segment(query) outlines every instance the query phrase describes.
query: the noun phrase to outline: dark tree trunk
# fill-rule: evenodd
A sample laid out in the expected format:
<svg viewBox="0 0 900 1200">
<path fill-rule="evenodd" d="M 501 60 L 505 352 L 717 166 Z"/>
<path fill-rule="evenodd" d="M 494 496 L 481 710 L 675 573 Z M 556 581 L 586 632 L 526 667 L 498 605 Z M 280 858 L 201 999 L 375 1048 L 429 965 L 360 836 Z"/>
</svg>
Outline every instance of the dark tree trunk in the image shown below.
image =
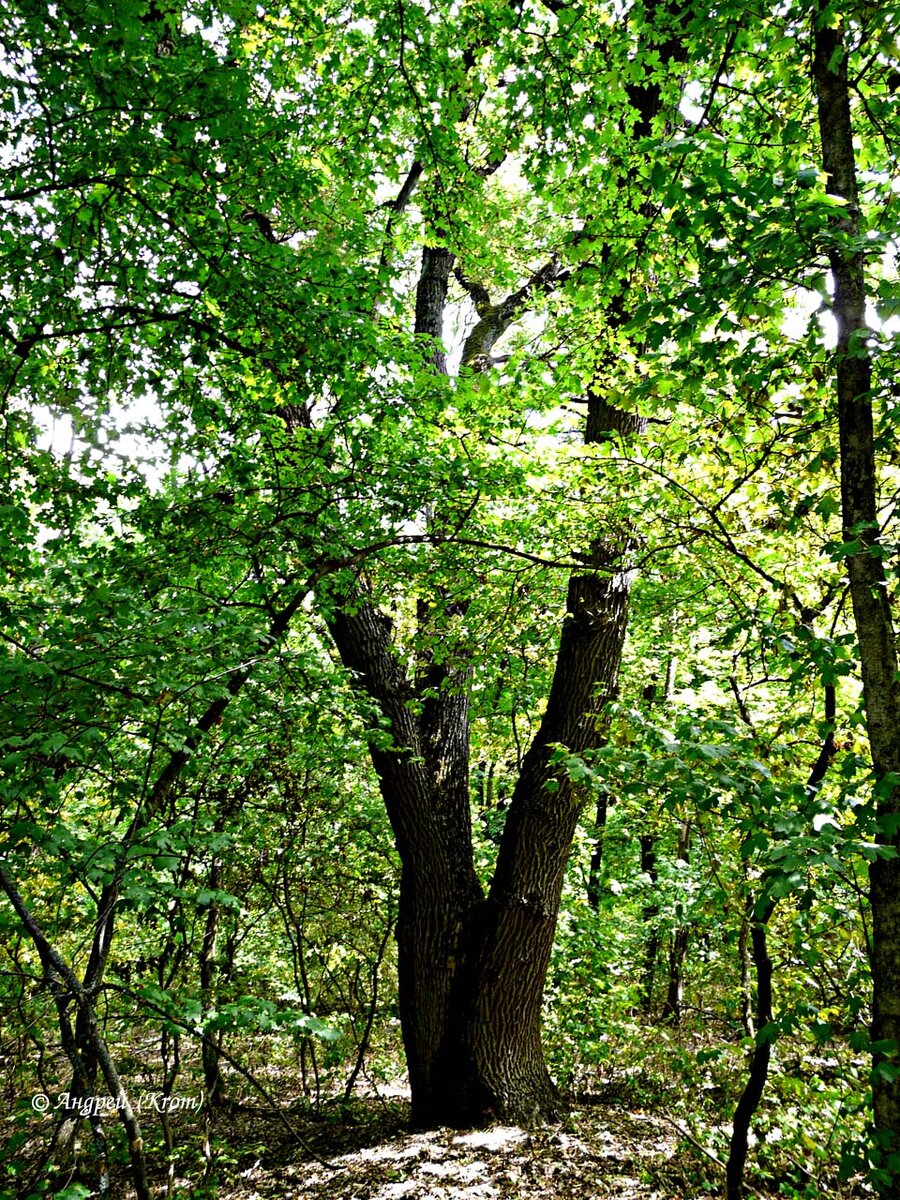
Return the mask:
<svg viewBox="0 0 900 1200">
<path fill-rule="evenodd" d="M 217 950 L 221 905 L 213 898 L 206 909 L 199 965 L 199 982 L 203 1007 L 208 1010 L 212 1007 L 217 967 Z M 214 1107 L 222 1104 L 225 1099 L 225 1089 L 220 1067 L 220 1033 L 205 1035 L 202 1044 L 202 1061 L 207 1102 Z M 221 864 L 214 862 L 210 870 L 208 886 L 213 893 L 221 888 Z"/>
<path fill-rule="evenodd" d="M 740 1009 L 741 1025 L 745 1036 L 750 1037 L 755 1036 L 750 975 L 751 964 L 750 957 L 750 929 L 754 903 L 754 896 L 749 896 L 742 911 L 739 930 L 738 949 L 740 976 Z M 745 883 L 748 878 L 745 870 Z"/>
<path fill-rule="evenodd" d="M 393 651 L 390 621 L 366 598 L 357 595 L 352 606 L 336 612 L 328 624 L 344 664 L 353 671 L 358 685 L 377 701 L 391 725 L 391 747 L 371 746 L 371 754 L 401 860 L 400 910 L 397 927 L 400 1015 L 413 1099 L 413 1123 L 428 1127 L 448 1122 L 447 1106 L 453 1107 L 443 1070 L 458 1019 L 454 988 L 468 952 L 467 935 L 473 913 L 484 899 L 473 865 L 467 765 L 467 719 L 459 708 L 459 696 L 448 697 L 463 728 L 451 731 L 447 755 L 442 759 L 431 746 L 426 753 L 420 704 Z"/>
<path fill-rule="evenodd" d="M 659 905 L 657 893 L 658 874 L 655 837 L 651 834 L 640 835 L 640 871 L 649 881 L 650 889 L 649 898 L 642 908 L 642 920 L 647 932 L 640 982 L 640 1001 L 642 1013 L 648 1014 L 652 1011 L 653 993 L 660 939 L 658 923 L 659 915 Z"/>
<path fill-rule="evenodd" d="M 594 822 L 595 826 L 595 838 L 590 858 L 588 878 L 586 893 L 589 905 L 595 912 L 599 910 L 600 891 L 602 875 L 604 841 L 608 812 L 608 795 L 604 792 L 599 795 L 596 805 Z"/>
<path fill-rule="evenodd" d="M 578 753 L 598 742 L 598 713 L 616 689 L 627 618 L 631 572 L 623 567 L 631 547 L 604 542 L 590 550 L 591 566 L 571 577 L 555 672 L 542 725 L 524 759 L 507 816 L 489 896 L 485 899 L 473 866 L 469 787 L 468 664 L 462 654 L 437 663 L 429 648 L 429 606 L 440 609 L 444 599 L 436 594 L 418 613 L 425 644 L 414 679 L 410 680 L 393 651 L 391 621 L 360 591 L 345 599 L 329 618 L 329 628 L 344 664 L 389 720 L 393 744 L 370 749 L 403 867 L 397 937 L 401 1020 L 417 1126 L 476 1124 L 494 1118 L 529 1123 L 559 1116 L 562 1106 L 544 1064 L 540 1036 L 542 993 L 554 935 L 564 872 L 582 801 L 567 776 L 550 763 L 556 745 Z M 417 299 L 417 332 L 436 338 L 442 322 L 431 306 L 444 304 L 444 280 L 453 262 L 445 252 L 425 249 Z M 467 341 L 462 359 L 473 370 L 483 363 L 516 310 L 508 300 L 495 305 L 478 289 L 479 322 Z M 636 419 L 607 410 L 631 427 Z M 440 371 L 444 361 L 436 352 L 430 361 Z M 547 272 L 537 273 L 534 286 L 542 286 Z M 440 513 L 429 515 L 434 526 L 443 520 Z"/>
<path fill-rule="evenodd" d="M 866 720 L 874 772 L 880 783 L 877 800 L 882 842 L 896 849 L 900 844 L 896 817 L 900 814 L 900 789 L 883 782 L 900 772 L 900 678 L 890 593 L 885 575 L 878 514 L 871 361 L 867 345 L 865 259 L 859 245 L 860 223 L 846 50 L 842 29 L 829 27 L 830 13 L 822 6 L 814 23 L 814 77 L 824 169 L 828 178 L 828 191 L 844 200 L 831 229 L 830 263 L 834 281 L 833 309 L 838 331 L 835 364 L 841 463 L 842 518 L 845 543 L 858 547 L 846 556 L 848 578 L 858 640 Z M 873 1041 L 894 1046 L 876 1057 L 873 1085 L 874 1122 L 879 1143 L 896 1151 L 900 1148 L 900 1077 L 895 1069 L 878 1071 L 879 1063 L 887 1058 L 894 1069 L 900 1058 L 896 1052 L 900 1036 L 900 857 L 879 859 L 870 868 L 872 917 Z"/>
<path fill-rule="evenodd" d="M 583 573 L 571 578 L 553 682 L 541 726 L 523 761 L 500 844 L 498 860 L 485 911 L 479 922 L 475 985 L 465 1035 L 471 1054 L 471 1079 L 462 1089 L 471 1115 L 480 1120 L 491 1115 L 525 1122 L 558 1114 L 560 1105 L 544 1068 L 540 1045 L 541 1002 L 567 860 L 582 801 L 570 780 L 551 766 L 553 748 L 559 744 L 578 754 L 597 742 L 597 718 L 607 697 L 616 690 L 627 619 L 631 574 L 624 570 L 610 575 Z"/>
<path fill-rule="evenodd" d="M 428 650 L 433 612 L 447 611 L 447 597 L 436 594 L 420 605 L 419 626 L 424 635 L 417 672 L 410 679 L 394 652 L 392 623 L 361 589 L 330 599 L 328 625 L 342 661 L 390 723 L 391 745 L 371 744 L 371 755 L 402 863 L 397 941 L 401 1023 L 412 1091 L 413 1122 L 418 1126 L 469 1125 L 496 1119 L 529 1124 L 561 1115 L 562 1104 L 545 1066 L 540 1037 L 543 988 L 554 937 L 564 874 L 583 798 L 552 758 L 558 745 L 577 754 L 599 743 L 598 716 L 604 704 L 616 694 L 632 579 L 628 538 L 598 539 L 585 556 L 586 566 L 570 578 L 555 670 L 544 717 L 521 766 L 500 843 L 495 873 L 486 899 L 473 866 L 469 787 L 468 667 L 465 650 L 438 664 Z M 457 271 L 456 278 L 472 297 L 479 319 L 463 347 L 462 366 L 469 373 L 489 368 L 494 344 L 534 295 L 551 287 L 559 269 L 554 259 L 505 299 L 493 304 L 486 288 Z M 415 333 L 426 340 L 425 359 L 438 375 L 448 370 L 440 342 L 453 254 L 443 247 L 425 247 L 417 290 Z M 589 395 L 586 441 L 644 431 L 644 419 L 609 406 L 598 389 Z M 634 136 L 648 132 L 661 103 L 658 81 L 628 92 L 639 118 Z M 428 512 L 429 529 L 440 535 L 457 514 Z M 673 39 L 658 48 L 664 62 L 683 52 Z"/>
<path fill-rule="evenodd" d="M 626 625 L 631 573 L 599 568 L 571 578 L 554 678 L 542 724 L 525 757 L 508 813 L 489 896 L 485 901 L 473 867 L 468 786 L 468 718 L 460 674 L 439 681 L 431 665 L 424 674 L 430 699 L 423 705 L 393 652 L 390 621 L 362 594 L 334 613 L 328 625 L 343 661 L 391 722 L 392 746 L 372 746 L 371 752 L 402 862 L 398 947 L 401 1019 L 413 1097 L 413 1118 L 416 1125 L 472 1124 L 494 1118 L 530 1123 L 559 1115 L 561 1106 L 544 1064 L 540 1040 L 541 1003 L 565 868 L 581 803 L 569 778 L 550 762 L 556 745 L 577 753 L 596 743 L 598 714 L 606 698 L 615 691 Z"/>
<path fill-rule="evenodd" d="M 744 1191 L 743 1178 L 748 1150 L 750 1125 L 762 1098 L 768 1074 L 774 1031 L 764 1032 L 773 1019 L 773 966 L 767 949 L 767 928 L 776 907 L 776 900 L 764 890 L 757 900 L 749 896 L 743 920 L 742 938 L 746 944 L 745 927 L 749 929 L 757 985 L 755 1046 L 746 1083 L 733 1117 L 733 1128 L 726 1168 L 726 1200 L 741 1200 Z M 806 793 L 811 798 L 818 791 L 834 755 L 834 725 L 836 714 L 836 692 L 834 684 L 825 684 L 825 716 L 827 732 L 806 783 Z M 744 1028 L 749 1037 L 754 1035 L 750 1012 L 749 979 L 744 977 L 744 964 L 742 959 L 742 985 L 747 988 Z"/>
<path fill-rule="evenodd" d="M 743 1176 L 748 1150 L 750 1124 L 763 1095 L 771 1058 L 771 1037 L 759 1035 L 772 1020 L 772 984 L 773 968 L 767 947 L 767 925 L 776 905 L 773 900 L 767 899 L 762 902 L 762 911 L 751 913 L 750 935 L 757 986 L 756 1014 L 757 1042 L 753 1052 L 748 1079 L 735 1112 L 726 1168 L 726 1200 L 741 1200 L 743 1193 Z"/>
<path fill-rule="evenodd" d="M 681 922 L 674 931 L 670 953 L 667 992 L 662 1012 L 662 1020 L 676 1026 L 680 1021 L 683 993 L 683 979 L 684 965 L 690 934 L 690 928 L 682 913 Z M 685 863 L 689 863 L 690 849 L 691 826 L 689 821 L 683 821 L 679 827 L 678 850 L 678 859 Z"/>
</svg>

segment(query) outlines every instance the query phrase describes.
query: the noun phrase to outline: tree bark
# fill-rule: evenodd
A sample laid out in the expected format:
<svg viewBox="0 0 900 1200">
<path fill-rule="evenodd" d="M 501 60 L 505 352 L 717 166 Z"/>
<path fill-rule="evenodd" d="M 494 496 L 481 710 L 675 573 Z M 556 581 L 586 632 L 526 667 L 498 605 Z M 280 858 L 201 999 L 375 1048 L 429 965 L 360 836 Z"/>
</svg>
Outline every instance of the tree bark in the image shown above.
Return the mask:
<svg viewBox="0 0 900 1200">
<path fill-rule="evenodd" d="M 216 899 L 211 899 L 206 908 L 203 937 L 199 961 L 199 978 L 201 1001 L 205 1010 L 212 1008 L 217 970 L 217 951 L 221 906 Z M 202 1043 L 202 1061 L 207 1102 L 212 1107 L 221 1106 L 225 1100 L 225 1089 L 220 1067 L 219 1045 L 221 1033 L 206 1033 Z M 215 860 L 210 869 L 208 884 L 210 891 L 215 892 L 222 888 L 221 865 Z"/>
<path fill-rule="evenodd" d="M 646 1015 L 651 1014 L 653 1003 L 653 993 L 660 940 L 658 923 L 659 917 L 659 904 L 657 895 L 658 871 L 655 838 L 654 834 L 644 834 L 639 837 L 640 853 L 640 871 L 650 881 L 649 897 L 642 909 L 642 921 L 647 931 L 640 982 L 640 999 L 641 1011 Z"/>
<path fill-rule="evenodd" d="M 570 579 L 566 610 L 552 685 L 542 723 L 524 759 L 505 824 L 485 913 L 481 915 L 473 1002 L 466 1024 L 466 1040 L 471 1054 L 470 1079 L 462 1089 L 469 1119 L 484 1120 L 492 1116 L 524 1122 L 559 1115 L 561 1105 L 547 1074 L 540 1048 L 541 1003 L 567 860 L 582 801 L 571 781 L 550 763 L 556 745 L 578 754 L 597 742 L 597 718 L 608 697 L 616 690 L 627 619 L 632 572 L 625 570 L 610 574 L 580 573 Z"/>
<path fill-rule="evenodd" d="M 484 897 L 474 870 L 468 789 L 467 742 L 459 728 L 453 729 L 447 758 L 441 758 L 434 746 L 425 749 L 420 702 L 393 651 L 391 621 L 377 610 L 368 597 L 360 596 L 334 613 L 328 624 L 343 663 L 353 672 L 356 684 L 375 700 L 390 723 L 390 745 L 371 744 L 370 751 L 401 861 L 400 907 L 397 928 L 400 1017 L 412 1093 L 414 1125 L 425 1127 L 447 1123 L 449 1097 L 442 1070 L 454 1026 L 453 986 L 467 949 L 465 935 L 472 914 Z M 459 721 L 458 697 L 453 697 Z"/>
<path fill-rule="evenodd" d="M 860 242 L 860 218 L 846 50 L 842 29 L 826 26 L 829 16 L 823 5 L 814 21 L 814 79 L 824 168 L 829 193 L 845 201 L 829 229 L 829 259 L 834 282 L 833 312 L 838 327 L 835 363 L 841 466 L 842 517 L 848 578 L 858 642 L 868 737 L 876 780 L 880 841 L 896 852 L 899 848 L 900 790 L 892 782 L 900 772 L 900 683 L 896 637 L 880 539 L 878 513 L 871 360 L 867 342 L 865 258 Z M 900 1080 L 893 1069 L 900 1061 L 897 1050 L 900 1045 L 900 857 L 878 859 L 870 868 L 872 919 L 873 1042 L 882 1043 L 875 1055 L 873 1103 L 876 1138 L 884 1150 L 900 1150 Z"/>
<path fill-rule="evenodd" d="M 588 903 L 594 912 L 599 911 L 600 897 L 600 890 L 602 875 L 604 842 L 608 812 L 609 798 L 605 791 L 598 795 L 594 817 L 595 837 L 589 862 L 589 868 L 586 892 Z"/>
<path fill-rule="evenodd" d="M 775 901 L 769 898 L 760 901 L 763 910 L 751 914 L 750 934 L 757 985 L 756 1016 L 756 1043 L 751 1060 L 749 1075 L 735 1112 L 726 1168 L 726 1200 L 741 1200 L 743 1193 L 743 1178 L 749 1143 L 750 1124 L 762 1098 L 770 1064 L 772 1037 L 765 1033 L 765 1027 L 772 1022 L 772 988 L 773 966 L 767 950 L 767 926 L 775 907 Z"/>
<path fill-rule="evenodd" d="M 473 865 L 469 788 L 468 664 L 435 664 L 425 645 L 417 673 L 409 679 L 394 653 L 392 624 L 359 585 L 325 607 L 329 629 L 342 661 L 389 722 L 391 743 L 372 742 L 370 752 L 401 860 L 400 906 L 397 930 L 400 1013 L 412 1093 L 413 1123 L 421 1127 L 480 1124 L 493 1119 L 530 1124 L 560 1116 L 563 1106 L 546 1069 L 541 1048 L 541 1005 L 565 870 L 582 802 L 570 779 L 552 760 L 559 745 L 577 754 L 599 743 L 598 714 L 616 693 L 632 582 L 630 538 L 598 539 L 584 556 L 585 568 L 571 575 L 553 679 L 541 726 L 523 759 L 498 850 L 496 869 L 486 899 Z M 493 303 L 486 288 L 457 271 L 456 278 L 473 299 L 479 320 L 463 347 L 462 368 L 473 373 L 492 366 L 492 347 L 534 294 L 553 286 L 561 271 L 553 259 L 506 299 Z M 446 359 L 440 341 L 453 253 L 439 246 L 424 248 L 416 296 L 415 334 L 423 339 L 424 359 L 437 374 L 447 374 Z M 589 392 L 586 442 L 643 431 L 644 419 L 608 405 L 599 387 Z M 628 91 L 638 114 L 635 137 L 648 131 L 661 103 L 658 81 Z M 446 599 L 433 595 L 420 607 L 420 629 L 429 629 L 429 606 L 440 608 Z M 671 39 L 658 49 L 664 62 L 682 53 L 680 42 Z M 441 514 L 428 513 L 429 526 L 440 531 Z"/>
<path fill-rule="evenodd" d="M 690 928 L 683 914 L 674 932 L 670 953 L 667 992 L 661 1015 L 663 1021 L 677 1026 L 680 1022 L 683 993 L 683 983 L 684 963 L 690 936 Z M 690 856 L 691 824 L 689 820 L 685 820 L 680 823 L 678 839 L 678 860 L 687 864 Z M 669 673 L 667 672 L 667 693 L 669 693 Z M 670 669 L 674 659 L 669 658 Z"/>
<path fill-rule="evenodd" d="M 749 981 L 745 976 L 745 964 L 742 956 L 742 986 L 746 987 L 744 1024 L 745 1032 L 756 1040 L 747 1081 L 735 1111 L 726 1170 L 726 1200 L 741 1200 L 744 1191 L 743 1178 L 748 1150 L 750 1125 L 762 1098 L 768 1074 L 775 1031 L 763 1032 L 773 1019 L 773 965 L 768 953 L 767 928 L 776 907 L 777 900 L 764 887 L 758 898 L 748 897 L 741 933 L 742 941 L 746 947 L 745 929 L 749 927 L 753 962 L 757 979 L 756 1030 L 754 1034 L 750 1009 Z M 834 755 L 835 748 L 836 690 L 832 682 L 825 685 L 825 717 L 827 732 L 806 783 L 807 797 L 812 798 L 819 789 Z"/>
</svg>

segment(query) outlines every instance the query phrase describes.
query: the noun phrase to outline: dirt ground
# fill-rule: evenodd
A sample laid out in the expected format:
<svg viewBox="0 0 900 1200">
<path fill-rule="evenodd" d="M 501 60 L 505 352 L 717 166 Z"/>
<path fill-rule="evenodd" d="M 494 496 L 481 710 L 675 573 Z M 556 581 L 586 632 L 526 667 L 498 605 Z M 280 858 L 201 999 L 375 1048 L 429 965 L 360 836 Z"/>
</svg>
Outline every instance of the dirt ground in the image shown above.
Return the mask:
<svg viewBox="0 0 900 1200">
<path fill-rule="evenodd" d="M 686 1200 L 712 1191 L 704 1170 L 674 1127 L 649 1114 L 618 1105 L 576 1107 L 566 1127 L 527 1132 L 513 1126 L 468 1132 L 446 1129 L 421 1134 L 404 1130 L 406 1112 L 398 1105 L 366 1120 L 294 1124 L 294 1136 L 282 1125 L 276 1134 L 270 1113 L 246 1109 L 229 1115 L 228 1142 L 259 1149 L 242 1161 L 216 1170 L 220 1200 L 399 1200 L 403 1197 L 427 1200 L 601 1200 Z"/>
</svg>

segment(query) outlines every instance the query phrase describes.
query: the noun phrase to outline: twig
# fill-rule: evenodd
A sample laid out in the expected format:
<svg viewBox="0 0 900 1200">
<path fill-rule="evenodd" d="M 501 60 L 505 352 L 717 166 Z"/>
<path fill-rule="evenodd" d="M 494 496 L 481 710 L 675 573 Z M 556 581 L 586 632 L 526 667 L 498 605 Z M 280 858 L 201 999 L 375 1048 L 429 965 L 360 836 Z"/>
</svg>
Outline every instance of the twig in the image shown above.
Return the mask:
<svg viewBox="0 0 900 1200">
<path fill-rule="evenodd" d="M 253 1074 L 219 1046 L 217 1050 L 219 1055 L 254 1087 L 276 1114 L 299 1145 L 318 1163 L 333 1171 L 343 1170 L 344 1168 L 322 1157 L 314 1151 L 310 1145 L 296 1130 L 287 1117 L 283 1109 Z M 207 1035 L 177 1018 L 160 1006 L 128 988 L 108 982 L 105 986 L 130 998 L 139 1004 L 149 1008 L 187 1033 L 202 1042 L 207 1040 Z"/>
</svg>

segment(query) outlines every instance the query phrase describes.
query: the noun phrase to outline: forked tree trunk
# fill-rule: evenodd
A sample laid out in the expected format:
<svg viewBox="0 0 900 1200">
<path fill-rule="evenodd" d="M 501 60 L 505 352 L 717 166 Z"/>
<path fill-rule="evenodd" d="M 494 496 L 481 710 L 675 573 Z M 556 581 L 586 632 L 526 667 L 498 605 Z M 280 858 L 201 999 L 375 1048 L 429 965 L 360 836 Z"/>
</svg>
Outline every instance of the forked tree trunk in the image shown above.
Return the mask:
<svg viewBox="0 0 900 1200">
<path fill-rule="evenodd" d="M 400 1013 L 411 1086 L 413 1123 L 422 1126 L 481 1124 L 492 1119 L 529 1124 L 561 1116 L 562 1103 L 546 1069 L 541 1046 L 541 1007 L 566 865 L 582 802 L 569 778 L 551 762 L 559 744 L 577 754 L 598 743 L 597 717 L 605 702 L 616 694 L 632 579 L 628 541 L 598 540 L 584 555 L 585 567 L 570 578 L 554 675 L 542 723 L 523 760 L 500 842 L 495 873 L 486 898 L 474 871 L 469 798 L 468 651 L 460 650 L 455 664 L 436 665 L 426 651 L 412 679 L 401 666 L 392 642 L 392 625 L 362 588 L 326 603 L 328 625 L 342 661 L 390 722 L 391 746 L 372 744 L 371 755 L 402 863 L 398 943 Z M 551 287 L 559 269 L 552 260 L 516 292 L 493 304 L 485 287 L 457 271 L 456 278 L 473 299 L 480 320 L 466 340 L 462 362 L 470 372 L 488 368 L 493 345 L 534 295 Z M 439 344 L 453 255 L 442 247 L 425 247 L 416 298 L 415 333 L 434 340 L 426 348 L 427 362 L 436 373 L 446 373 L 446 360 Z M 608 405 L 599 389 L 588 397 L 587 442 L 644 430 L 643 419 Z M 648 135 L 660 105 L 660 85 L 656 81 L 628 88 L 637 115 L 634 138 Z M 671 39 L 656 49 L 664 63 L 684 54 L 679 41 Z M 428 604 L 441 605 L 437 595 L 420 610 L 420 627 L 429 621 Z M 622 319 L 625 292 L 614 306 Z M 428 514 L 439 529 L 442 515 Z"/>
<path fill-rule="evenodd" d="M 616 688 L 627 619 L 631 573 L 618 565 L 630 548 L 605 543 L 593 548 L 591 566 L 571 577 L 554 679 L 541 727 L 525 757 L 507 817 L 489 896 L 485 898 L 474 871 L 468 772 L 469 734 L 466 662 L 438 666 L 426 651 L 415 677 L 410 680 L 394 652 L 391 623 L 360 589 L 335 609 L 328 625 L 343 662 L 389 720 L 393 745 L 370 750 L 402 863 L 398 947 L 400 1014 L 413 1100 L 413 1122 L 420 1126 L 469 1125 L 495 1118 L 530 1123 L 559 1116 L 562 1106 L 543 1062 L 540 1033 L 543 987 L 553 941 L 563 878 L 581 803 L 570 781 L 550 764 L 554 748 L 562 744 L 577 753 L 596 743 L 597 713 Z M 434 336 L 440 327 L 433 308 L 443 306 L 452 258 L 444 251 L 425 248 L 417 301 L 417 331 Z M 480 321 L 467 342 L 464 363 L 472 350 L 482 361 L 515 312 L 507 300 L 495 306 L 478 290 Z M 605 410 L 605 425 L 611 428 L 617 409 Z M 433 367 L 443 369 L 443 356 L 435 351 Z"/>
<path fill-rule="evenodd" d="M 421 710 L 392 649 L 389 622 L 362 596 L 331 618 L 330 628 L 343 661 L 391 721 L 393 746 L 371 751 L 402 862 L 398 947 L 401 1020 L 413 1098 L 413 1121 L 421 1126 L 478 1124 L 493 1118 L 530 1124 L 561 1115 L 561 1103 L 544 1065 L 540 1037 L 542 993 L 554 934 L 563 878 L 581 803 L 571 782 L 551 764 L 554 747 L 561 744 L 578 753 L 594 743 L 598 692 L 615 688 L 627 619 L 630 573 L 598 570 L 571 578 L 556 669 L 544 719 L 524 761 L 506 821 L 489 896 L 485 900 L 473 868 L 466 756 L 468 741 L 460 695 L 448 689 L 444 758 L 424 744 Z"/>
<path fill-rule="evenodd" d="M 879 841 L 900 850 L 900 791 L 895 782 L 900 774 L 900 682 L 896 636 L 879 528 L 871 361 L 867 343 L 865 259 L 860 240 L 859 200 L 853 140 L 846 44 L 840 27 L 832 28 L 833 10 L 822 5 L 814 20 L 814 77 L 824 167 L 828 192 L 844 201 L 834 220 L 829 258 L 834 281 L 833 309 L 838 333 L 835 362 L 841 465 L 842 518 L 845 543 L 857 548 L 847 554 L 846 562 L 858 641 L 867 729 L 878 790 Z M 876 1137 L 882 1151 L 900 1151 L 900 1002 L 900 857 L 878 859 L 870 868 L 872 919 L 873 1041 L 881 1044 L 875 1055 L 873 1102 Z"/>
</svg>

